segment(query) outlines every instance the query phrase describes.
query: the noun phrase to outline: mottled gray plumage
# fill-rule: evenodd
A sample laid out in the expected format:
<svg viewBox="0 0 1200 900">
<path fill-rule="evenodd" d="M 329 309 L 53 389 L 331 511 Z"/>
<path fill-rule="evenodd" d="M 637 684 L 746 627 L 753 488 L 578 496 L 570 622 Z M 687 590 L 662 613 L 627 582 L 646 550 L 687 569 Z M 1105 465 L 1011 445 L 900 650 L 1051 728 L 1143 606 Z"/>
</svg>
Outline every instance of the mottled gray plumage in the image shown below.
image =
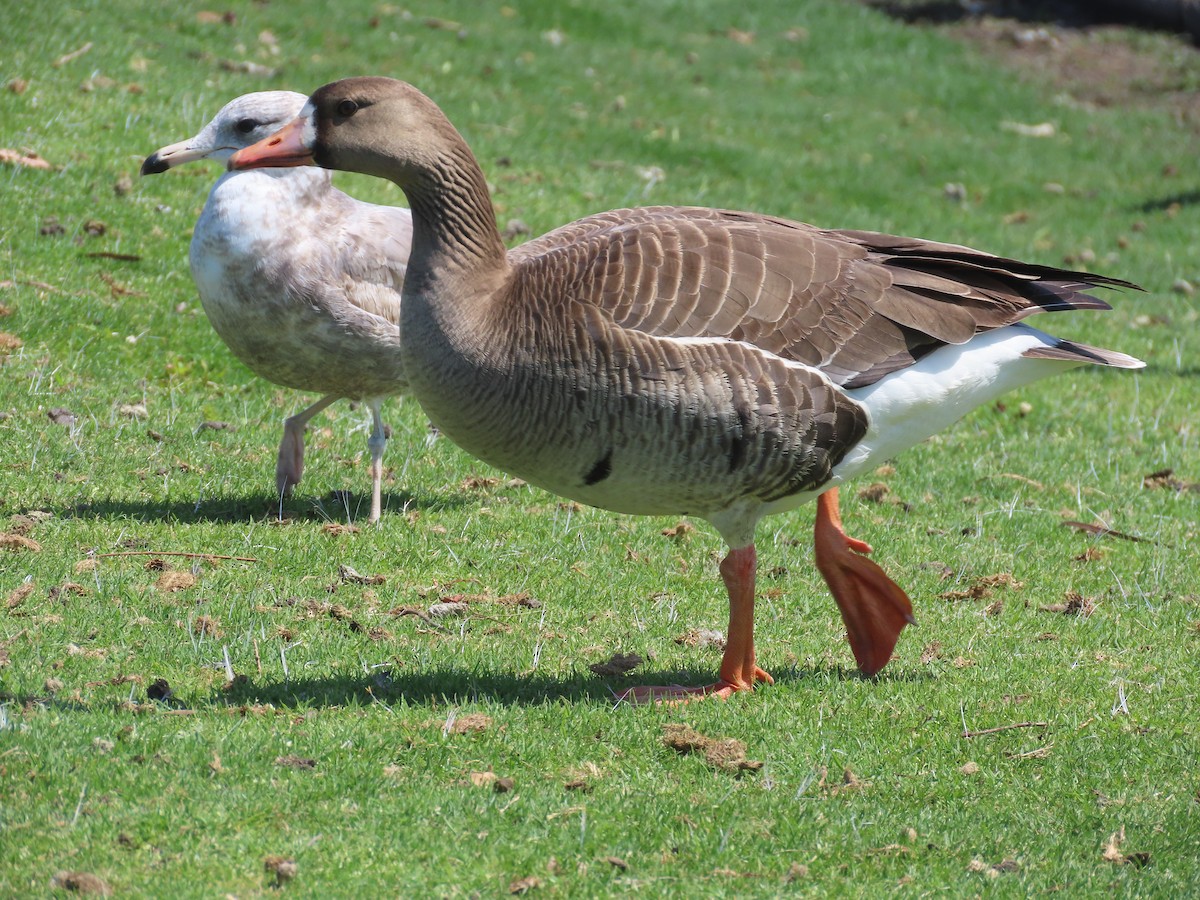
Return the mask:
<svg viewBox="0 0 1200 900">
<path fill-rule="evenodd" d="M 194 230 L 190 250 L 191 268 L 203 307 L 214 329 L 235 355 L 256 374 L 281 386 L 323 394 L 321 400 L 286 421 L 277 464 L 277 488 L 282 495 L 299 482 L 303 471 L 304 429 L 311 417 L 339 398 L 360 399 L 371 409 L 374 426 L 369 442 L 372 458 L 372 522 L 380 516 L 381 459 L 386 441 L 380 410 L 384 398 L 408 390 L 399 332 L 401 293 L 411 240 L 411 217 L 406 209 L 363 203 L 334 188 L 329 173 L 310 168 L 223 174 L 211 191 Z M 231 101 L 195 137 L 158 150 L 143 163 L 143 174 L 154 174 L 197 159 L 227 160 L 234 151 L 270 135 L 299 112 L 306 98 L 294 92 L 273 91 L 248 94 Z"/>
</svg>

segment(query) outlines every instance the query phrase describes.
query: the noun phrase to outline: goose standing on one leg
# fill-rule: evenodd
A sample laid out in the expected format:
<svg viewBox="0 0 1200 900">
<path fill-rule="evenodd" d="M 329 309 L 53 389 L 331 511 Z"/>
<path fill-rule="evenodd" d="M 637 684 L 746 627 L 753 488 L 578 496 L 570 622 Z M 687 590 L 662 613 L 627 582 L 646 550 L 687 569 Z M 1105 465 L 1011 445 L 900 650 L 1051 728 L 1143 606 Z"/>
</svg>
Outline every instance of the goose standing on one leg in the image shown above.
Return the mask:
<svg viewBox="0 0 1200 900">
<path fill-rule="evenodd" d="M 281 500 L 301 480 L 304 466 L 304 431 L 309 420 L 339 398 L 363 399 L 372 413 L 373 427 L 369 440 L 372 486 L 370 522 L 380 519 L 382 459 L 387 439 L 380 409 L 385 398 L 408 390 L 400 346 L 399 326 L 401 291 L 411 243 L 411 216 L 406 209 L 363 203 L 333 188 L 330 173 L 316 170 L 224 173 L 212 189 L 195 228 L 190 247 L 191 268 L 205 312 L 216 331 L 236 356 L 256 374 L 276 384 L 325 395 L 314 404 L 285 420 L 276 469 L 276 488 Z M 144 161 L 141 174 L 156 174 L 200 158 L 225 161 L 236 151 L 272 134 L 298 114 L 307 98 L 293 91 L 249 93 L 230 102 L 193 138 L 161 148 Z"/>
<path fill-rule="evenodd" d="M 501 241 L 483 174 L 465 142 L 436 105 L 410 85 L 385 78 L 353 78 L 327 85 L 314 93 L 297 119 L 276 135 L 232 156 L 231 169 L 314 164 L 390 178 L 406 192 L 413 213 L 414 235 L 402 314 L 402 342 L 414 394 L 440 430 L 470 453 L 554 492 L 596 506 L 634 514 L 689 514 L 711 521 L 731 548 L 719 567 L 730 601 L 729 631 L 718 682 L 701 688 L 645 687 L 626 693 L 631 700 L 678 700 L 704 693 L 726 698 L 771 677 L 756 664 L 753 639 L 755 527 L 760 518 L 818 497 L 816 559 L 841 611 L 858 665 L 869 675 L 884 667 L 912 610 L 908 598 L 840 528 L 835 487 L 947 426 L 974 408 L 1019 385 L 1087 363 L 1135 369 L 1143 364 L 1126 355 L 1053 338 L 1020 322 L 1035 312 L 1108 307 L 1080 290 L 1097 285 L 1134 287 L 1124 281 L 1007 260 L 959 246 L 857 231 L 831 231 L 755 213 L 689 208 L 620 209 L 579 220 L 506 253 Z"/>
</svg>

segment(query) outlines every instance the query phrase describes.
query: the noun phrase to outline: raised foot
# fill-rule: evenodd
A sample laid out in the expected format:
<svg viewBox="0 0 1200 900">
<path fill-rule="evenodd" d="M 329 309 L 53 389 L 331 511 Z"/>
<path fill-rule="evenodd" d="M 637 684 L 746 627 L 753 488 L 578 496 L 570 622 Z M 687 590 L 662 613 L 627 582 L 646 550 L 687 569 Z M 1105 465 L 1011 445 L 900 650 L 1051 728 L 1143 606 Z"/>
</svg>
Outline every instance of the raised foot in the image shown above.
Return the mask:
<svg viewBox="0 0 1200 900">
<path fill-rule="evenodd" d="M 887 664 L 901 632 L 906 625 L 915 624 L 910 600 L 904 591 L 876 564 L 862 555 L 871 551 L 869 545 L 846 535 L 842 528 L 837 502 L 837 490 L 833 489 L 819 497 L 814 537 L 816 564 L 837 603 L 847 630 L 848 639 L 860 670 L 872 677 Z"/>
</svg>

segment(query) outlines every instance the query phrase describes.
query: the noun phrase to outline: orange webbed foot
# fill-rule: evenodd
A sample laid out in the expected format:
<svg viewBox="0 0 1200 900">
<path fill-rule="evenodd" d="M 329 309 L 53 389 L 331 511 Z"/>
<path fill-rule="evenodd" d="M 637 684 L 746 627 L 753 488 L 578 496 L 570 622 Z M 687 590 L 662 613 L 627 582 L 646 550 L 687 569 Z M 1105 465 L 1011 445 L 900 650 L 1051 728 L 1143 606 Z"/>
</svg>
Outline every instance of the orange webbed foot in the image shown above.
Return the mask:
<svg viewBox="0 0 1200 900">
<path fill-rule="evenodd" d="M 839 607 L 853 652 L 860 669 L 868 676 L 876 674 L 887 664 L 904 625 L 915 624 L 909 597 L 882 569 L 863 554 L 871 552 L 870 546 L 845 534 L 841 524 L 836 488 L 818 497 L 818 510 L 814 533 L 814 543 L 817 565 Z"/>
</svg>

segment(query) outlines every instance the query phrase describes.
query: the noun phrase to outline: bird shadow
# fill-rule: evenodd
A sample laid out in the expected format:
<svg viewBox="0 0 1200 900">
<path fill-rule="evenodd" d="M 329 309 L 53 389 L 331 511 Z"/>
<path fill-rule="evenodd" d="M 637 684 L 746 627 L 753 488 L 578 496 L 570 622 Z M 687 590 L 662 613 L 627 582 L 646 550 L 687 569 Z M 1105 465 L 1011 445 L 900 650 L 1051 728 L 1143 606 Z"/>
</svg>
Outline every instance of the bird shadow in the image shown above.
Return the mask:
<svg viewBox="0 0 1200 900">
<path fill-rule="evenodd" d="M 637 672 L 621 679 L 601 679 L 581 672 L 559 677 L 530 673 L 492 672 L 443 667 L 421 672 L 403 672 L 384 666 L 368 676 L 334 676 L 255 682 L 247 676 L 239 676 L 205 700 L 207 706 L 243 707 L 262 704 L 285 708 L 338 707 L 403 701 L 411 705 L 452 705 L 486 702 L 505 706 L 534 705 L 551 702 L 613 706 L 618 703 L 621 692 L 635 685 L 699 685 L 712 682 L 714 670 L 688 667 Z M 868 677 L 853 668 L 834 666 L 784 669 L 774 675 L 776 685 L 805 682 L 864 681 L 907 683 L 926 682 L 934 676 L 924 671 L 895 670 Z"/>
<path fill-rule="evenodd" d="M 369 497 L 334 491 L 322 497 L 297 496 L 285 499 L 281 507 L 278 498 L 260 493 L 234 493 L 216 494 L 188 501 L 107 497 L 93 498 L 53 510 L 61 518 L 178 522 L 183 523 L 243 523 L 249 521 L 277 522 L 281 520 L 350 521 L 365 523 L 370 504 Z M 382 520 L 410 511 L 435 512 L 463 506 L 471 501 L 460 495 L 402 491 L 384 493 Z"/>
<path fill-rule="evenodd" d="M 713 670 L 689 667 L 640 672 L 621 679 L 603 679 L 579 672 L 557 677 L 534 673 L 489 672 L 445 666 L 420 672 L 401 672 L 383 665 L 370 674 L 321 676 L 293 679 L 255 681 L 244 674 L 205 697 L 174 696 L 161 680 L 145 690 L 137 701 L 132 695 L 120 706 L 147 704 L 169 714 L 184 715 L 222 709 L 245 715 L 255 714 L 259 707 L 289 710 L 359 708 L 379 704 L 390 706 L 397 703 L 434 708 L 484 703 L 513 707 L 556 703 L 614 707 L 622 704 L 620 693 L 637 684 L 698 685 L 712 682 Z M 767 694 L 785 684 L 867 681 L 879 683 L 924 683 L 937 677 L 927 671 L 891 670 L 869 677 L 848 666 L 791 667 L 774 673 L 775 686 L 757 689 Z M 24 707 L 35 706 L 67 713 L 93 713 L 97 707 L 84 701 L 62 697 L 0 692 L 0 702 Z M 156 687 L 162 696 L 152 696 Z"/>
<path fill-rule="evenodd" d="M 1193 190 L 1174 194 L 1159 198 L 1147 200 L 1135 207 L 1136 211 L 1144 213 L 1162 212 L 1175 207 L 1181 207 L 1194 205 L 1200 203 L 1200 190 Z"/>
<path fill-rule="evenodd" d="M 1104 25 L 1124 25 L 1178 32 L 1182 27 L 1173 27 L 1168 16 L 1148 14 L 1140 5 L 1130 4 L 1125 5 L 1098 3 L 1093 0 L 1002 0 L 982 3 L 966 3 L 961 0 L 865 0 L 866 5 L 879 10 L 890 17 L 909 24 L 950 24 L 988 16 L 1032 24 L 1054 25 L 1063 28 L 1085 28 Z"/>
</svg>

